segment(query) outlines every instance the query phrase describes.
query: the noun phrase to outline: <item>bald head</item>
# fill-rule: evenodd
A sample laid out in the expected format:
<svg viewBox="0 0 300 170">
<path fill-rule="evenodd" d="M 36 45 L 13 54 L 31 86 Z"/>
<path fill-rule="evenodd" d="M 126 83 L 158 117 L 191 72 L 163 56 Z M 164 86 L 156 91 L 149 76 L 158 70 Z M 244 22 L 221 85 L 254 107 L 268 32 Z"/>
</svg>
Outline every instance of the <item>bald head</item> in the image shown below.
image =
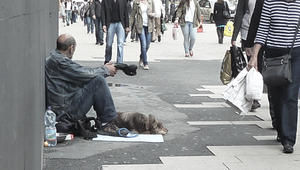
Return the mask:
<svg viewBox="0 0 300 170">
<path fill-rule="evenodd" d="M 76 41 L 75 41 L 74 37 L 70 36 L 72 35 L 67 34 L 64 34 L 60 35 L 57 39 L 57 50 L 64 51 L 68 50 L 73 44 L 75 46 L 76 45 Z"/>
</svg>

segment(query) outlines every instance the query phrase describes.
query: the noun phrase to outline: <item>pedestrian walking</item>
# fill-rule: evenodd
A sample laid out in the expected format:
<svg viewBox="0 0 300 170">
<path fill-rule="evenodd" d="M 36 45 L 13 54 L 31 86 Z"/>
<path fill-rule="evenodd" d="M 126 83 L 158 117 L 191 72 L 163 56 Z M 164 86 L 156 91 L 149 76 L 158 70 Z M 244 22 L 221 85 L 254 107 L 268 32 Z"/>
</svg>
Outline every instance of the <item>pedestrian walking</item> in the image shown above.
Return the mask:
<svg viewBox="0 0 300 170">
<path fill-rule="evenodd" d="M 215 22 L 218 39 L 218 43 L 221 44 L 223 44 L 224 32 L 224 28 L 228 20 L 227 19 L 223 14 L 224 10 L 228 10 L 229 9 L 225 7 L 229 5 L 223 0 L 217 0 L 219 1 L 215 2 L 214 7 L 213 18 Z"/>
<path fill-rule="evenodd" d="M 147 59 L 147 52 L 150 46 L 151 38 L 151 34 L 153 33 L 154 27 L 154 19 L 155 13 L 153 13 L 152 6 L 152 0 L 136 0 L 134 3 L 132 12 L 130 18 L 130 25 L 131 27 L 135 27 L 139 37 L 140 41 L 141 54 L 140 55 L 139 65 L 145 69 L 143 70 L 149 70 L 149 67 Z"/>
<path fill-rule="evenodd" d="M 245 41 L 246 41 L 250 23 L 251 19 L 254 9 L 256 1 L 257 0 L 239 0 L 238 3 L 236 13 L 234 20 L 234 28 L 232 37 L 231 42 L 232 46 L 236 46 L 236 39 L 240 32 L 241 35 L 241 39 L 242 49 L 245 50 Z M 256 100 L 254 100 L 252 106 L 251 111 L 255 111 L 257 108 L 261 107 L 260 103 Z M 250 59 L 250 52 L 247 48 L 246 53 L 248 60 Z"/>
<path fill-rule="evenodd" d="M 152 35 L 152 42 L 155 42 L 157 39 L 159 43 L 161 40 L 161 17 L 165 18 L 165 10 L 162 4 L 162 0 L 152 0 L 153 2 L 153 6 L 154 10 L 153 8 L 155 15 L 155 20 L 154 18 L 155 24 L 155 31 Z"/>
<path fill-rule="evenodd" d="M 112 46 L 115 33 L 117 36 L 117 63 L 123 63 L 123 49 L 125 37 L 125 31 L 129 33 L 129 19 L 127 5 L 127 0 L 103 0 L 102 3 L 102 11 L 103 31 L 107 32 L 106 39 L 105 59 L 104 63 L 107 63 L 111 61 L 112 55 Z"/>
<path fill-rule="evenodd" d="M 94 19 L 95 27 L 96 44 L 96 45 L 100 44 L 98 45 L 103 45 L 104 43 L 104 35 L 102 25 L 101 16 L 101 12 L 102 8 L 100 0 L 95 0 L 94 3 L 94 8 L 91 10 L 93 19 Z"/>
<path fill-rule="evenodd" d="M 176 13 L 176 18 L 174 23 L 176 27 L 179 23 L 184 37 L 184 45 L 185 57 L 193 56 L 194 55 L 193 51 L 193 47 L 195 43 L 196 37 L 196 30 L 198 26 L 201 21 L 200 7 L 196 0 L 181 0 Z"/>
<path fill-rule="evenodd" d="M 277 134 L 279 140 L 283 146 L 283 153 L 293 153 L 294 149 L 293 149 L 296 139 L 298 108 L 298 99 L 300 79 L 300 39 L 298 23 L 300 19 L 300 0 L 265 0 L 262 11 L 260 21 L 255 40 L 254 48 L 248 66 L 257 68 L 257 60 L 259 51 L 265 44 L 265 58 L 271 58 L 278 57 L 289 53 L 292 47 L 291 61 L 292 82 L 285 85 L 281 85 L 277 86 L 273 85 L 269 85 L 268 87 L 272 97 L 272 102 L 274 105 L 274 110 L 276 121 Z"/>
<path fill-rule="evenodd" d="M 78 7 L 75 1 L 74 0 L 71 7 L 72 11 L 72 17 L 71 24 L 76 23 L 77 19 L 78 11 Z"/>
<path fill-rule="evenodd" d="M 59 13 L 62 20 L 64 26 L 66 26 L 66 16 L 65 7 L 64 0 L 61 0 L 59 4 Z"/>
<path fill-rule="evenodd" d="M 66 0 L 65 3 L 65 8 L 66 18 L 67 26 L 69 26 L 72 18 L 72 11 L 71 7 L 72 5 L 71 0 Z"/>
<path fill-rule="evenodd" d="M 92 16 L 92 11 L 94 8 L 94 4 L 93 0 L 89 0 L 87 4 L 85 5 L 84 10 L 84 16 L 86 20 L 87 28 L 87 34 L 91 33 L 92 35 L 94 32 L 94 21 L 92 17 L 93 15 Z"/>
</svg>

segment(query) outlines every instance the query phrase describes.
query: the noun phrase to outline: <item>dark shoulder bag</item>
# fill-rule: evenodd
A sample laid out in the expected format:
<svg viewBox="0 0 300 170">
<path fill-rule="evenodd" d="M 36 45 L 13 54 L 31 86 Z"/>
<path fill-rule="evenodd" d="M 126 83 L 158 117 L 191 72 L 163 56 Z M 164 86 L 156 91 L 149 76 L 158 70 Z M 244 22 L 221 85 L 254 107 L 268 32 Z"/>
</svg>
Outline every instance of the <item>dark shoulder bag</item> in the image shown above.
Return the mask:
<svg viewBox="0 0 300 170">
<path fill-rule="evenodd" d="M 224 0 L 224 6 L 223 13 L 223 17 L 226 19 L 230 19 L 230 16 L 229 9 L 226 2 Z"/>
<path fill-rule="evenodd" d="M 264 59 L 265 67 L 262 73 L 264 81 L 265 84 L 269 86 L 283 86 L 288 84 L 292 82 L 291 60 L 291 56 L 298 31 L 300 22 L 300 20 L 299 20 L 294 37 L 291 49 L 290 48 L 289 53 L 286 54 L 278 57 L 270 58 L 266 58 Z"/>
</svg>

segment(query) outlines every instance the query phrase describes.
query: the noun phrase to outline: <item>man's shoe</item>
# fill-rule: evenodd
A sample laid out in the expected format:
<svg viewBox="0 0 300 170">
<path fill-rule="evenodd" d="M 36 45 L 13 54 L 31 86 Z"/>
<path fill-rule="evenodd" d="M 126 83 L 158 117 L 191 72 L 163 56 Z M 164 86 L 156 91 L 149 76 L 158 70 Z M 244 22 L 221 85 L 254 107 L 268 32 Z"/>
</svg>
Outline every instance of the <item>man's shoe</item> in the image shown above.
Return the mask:
<svg viewBox="0 0 300 170">
<path fill-rule="evenodd" d="M 98 134 L 102 135 L 117 136 L 122 136 L 122 137 L 126 136 L 129 132 L 128 130 L 122 130 L 116 125 L 114 121 L 112 121 L 103 126 L 99 129 L 97 131 Z"/>
<path fill-rule="evenodd" d="M 255 111 L 257 108 L 261 107 L 260 103 L 256 100 L 254 100 L 250 111 L 251 112 Z"/>
<path fill-rule="evenodd" d="M 147 65 L 146 64 L 143 68 L 145 69 L 143 70 L 149 70 L 149 66 Z"/>
<path fill-rule="evenodd" d="M 292 145 L 288 144 L 285 144 L 283 147 L 283 153 L 287 153 L 288 154 L 293 153 L 294 150 Z"/>
<path fill-rule="evenodd" d="M 95 45 L 98 45 L 99 43 L 100 42 L 96 42 Z"/>
<path fill-rule="evenodd" d="M 141 60 L 139 60 L 139 66 L 141 67 L 145 66 L 143 64 L 143 61 Z"/>
<path fill-rule="evenodd" d="M 281 140 L 280 136 L 277 135 L 276 140 L 277 142 L 281 142 Z"/>
<path fill-rule="evenodd" d="M 100 46 L 101 46 L 105 43 L 102 42 L 100 42 Z"/>
</svg>

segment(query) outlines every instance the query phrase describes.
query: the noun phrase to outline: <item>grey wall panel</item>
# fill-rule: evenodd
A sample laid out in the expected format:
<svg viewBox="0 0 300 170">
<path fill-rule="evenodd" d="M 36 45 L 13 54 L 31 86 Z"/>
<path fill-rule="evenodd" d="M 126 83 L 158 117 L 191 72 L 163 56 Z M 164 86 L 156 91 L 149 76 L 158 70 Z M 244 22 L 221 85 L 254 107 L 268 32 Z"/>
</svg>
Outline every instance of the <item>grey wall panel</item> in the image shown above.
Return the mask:
<svg viewBox="0 0 300 170">
<path fill-rule="evenodd" d="M 45 106 L 44 61 L 50 49 L 54 47 L 58 31 L 57 18 L 57 0 L 0 0 L 0 56 L 1 60 L 0 65 L 0 169 L 11 170 L 32 170 L 41 169 L 42 155 L 43 131 L 43 115 Z"/>
</svg>

